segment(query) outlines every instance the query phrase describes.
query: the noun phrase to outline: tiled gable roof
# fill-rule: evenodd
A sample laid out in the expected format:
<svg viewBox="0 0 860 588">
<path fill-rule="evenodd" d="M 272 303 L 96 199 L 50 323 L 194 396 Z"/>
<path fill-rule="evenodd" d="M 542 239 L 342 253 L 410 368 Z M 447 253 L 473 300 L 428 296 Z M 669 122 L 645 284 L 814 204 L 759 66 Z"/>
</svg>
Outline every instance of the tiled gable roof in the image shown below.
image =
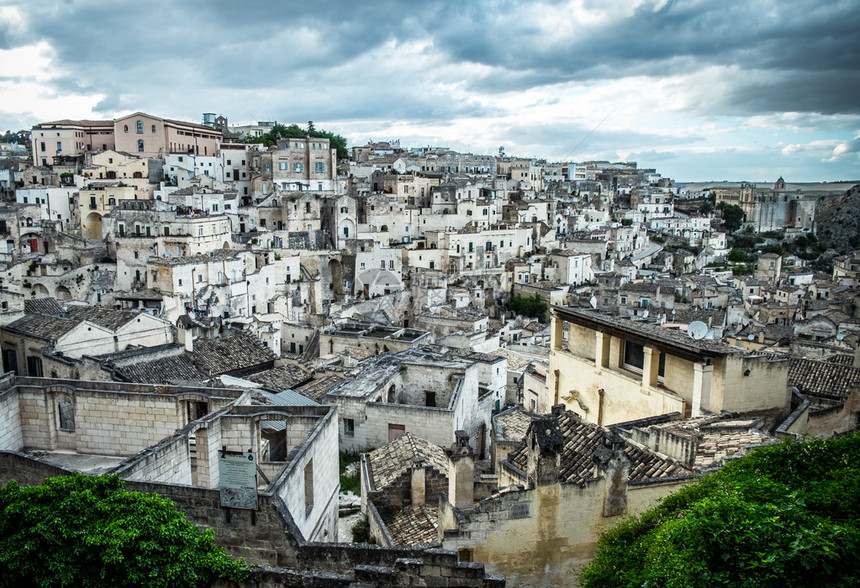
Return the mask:
<svg viewBox="0 0 860 588">
<path fill-rule="evenodd" d="M 79 324 L 79 321 L 66 318 L 40 314 L 28 314 L 23 317 L 5 326 L 4 329 L 8 331 L 46 340 L 52 342 L 72 329 Z"/>
<path fill-rule="evenodd" d="M 57 316 L 64 315 L 66 311 L 60 303 L 54 298 L 40 298 L 36 299 L 25 300 L 24 305 L 24 309 L 25 313 L 31 313 L 51 315 Z"/>
<path fill-rule="evenodd" d="M 346 378 L 339 375 L 330 374 L 323 376 L 314 378 L 306 383 L 296 387 L 295 390 L 304 396 L 316 402 L 321 402 L 323 397 L 327 391 Z"/>
<path fill-rule="evenodd" d="M 519 441 L 525 438 L 528 429 L 532 422 L 538 416 L 519 408 L 514 408 L 500 413 L 494 417 L 494 422 L 501 426 L 501 437 L 506 440 L 511 441 Z"/>
<path fill-rule="evenodd" d="M 860 388 L 860 368 L 855 368 L 849 365 L 824 361 L 820 361 L 797 358 L 790 358 L 788 382 L 797 388 L 801 393 L 816 396 L 843 401 L 854 391 Z"/>
<path fill-rule="evenodd" d="M 68 317 L 78 322 L 85 320 L 114 331 L 138 317 L 140 313 L 131 311 L 123 311 L 102 307 L 74 306 L 68 310 Z"/>
<path fill-rule="evenodd" d="M 448 467 L 448 459 L 442 448 L 410 433 L 405 433 L 393 441 L 367 454 L 367 458 L 374 487 L 378 490 L 382 490 L 390 485 L 402 474 L 410 470 L 413 465 L 413 458 L 423 458 L 424 467 L 430 467 L 447 477 Z"/>
<path fill-rule="evenodd" d="M 396 513 L 390 522 L 386 525 L 395 545 L 404 546 L 411 546 L 433 542 L 437 540 L 438 515 L 437 509 L 424 505 L 405 507 Z"/>
<path fill-rule="evenodd" d="M 558 427 L 563 437 L 559 482 L 584 485 L 587 480 L 595 478 L 595 457 L 611 448 L 613 444 L 622 444 L 624 452 L 630 461 L 631 465 L 629 481 L 659 478 L 691 473 L 686 468 L 643 447 L 625 440 L 605 427 L 584 421 L 580 417 L 569 411 L 565 411 L 558 418 Z M 523 471 L 528 469 L 528 453 L 524 444 L 508 458 L 514 465 Z"/>
<path fill-rule="evenodd" d="M 248 368 L 269 362 L 274 361 L 275 357 L 271 350 L 251 334 L 239 331 L 234 333 L 231 337 L 220 339 L 199 339 L 194 341 L 193 361 L 197 368 L 206 373 L 217 375 Z"/>
<path fill-rule="evenodd" d="M 280 366 L 250 375 L 246 378 L 253 382 L 261 384 L 264 389 L 274 392 L 280 392 L 284 390 L 293 389 L 298 386 L 308 382 L 313 378 L 313 374 L 307 370 L 299 366 L 294 365 L 292 366 Z"/>
<path fill-rule="evenodd" d="M 130 364 L 115 368 L 115 374 L 124 381 L 149 384 L 167 384 L 176 382 L 205 381 L 209 378 L 194 366 L 186 355 L 178 355 Z"/>
</svg>

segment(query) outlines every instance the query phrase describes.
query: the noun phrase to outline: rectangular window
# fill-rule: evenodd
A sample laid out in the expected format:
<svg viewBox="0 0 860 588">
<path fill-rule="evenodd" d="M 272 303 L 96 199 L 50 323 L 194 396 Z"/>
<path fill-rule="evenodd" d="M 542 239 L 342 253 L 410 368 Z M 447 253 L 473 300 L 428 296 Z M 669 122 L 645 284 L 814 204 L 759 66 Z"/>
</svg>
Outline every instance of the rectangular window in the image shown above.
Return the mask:
<svg viewBox="0 0 860 588">
<path fill-rule="evenodd" d="M 56 151 L 58 152 L 62 152 L 62 143 L 61 141 L 57 141 L 56 146 Z"/>
<path fill-rule="evenodd" d="M 43 377 L 42 359 L 38 357 L 31 357 L 27 357 L 27 370 L 28 376 L 35 377 Z"/>
<path fill-rule="evenodd" d="M 59 420 L 59 429 L 66 431 L 75 431 L 74 410 L 74 406 L 71 398 L 64 395 L 60 395 L 57 400 L 57 405 Z"/>
<path fill-rule="evenodd" d="M 280 161 L 282 162 L 278 162 L 278 169 L 281 170 L 288 170 L 289 166 L 289 163 L 285 161 Z"/>
<path fill-rule="evenodd" d="M 432 391 L 425 391 L 425 406 L 430 407 L 436 407 L 436 393 Z"/>
<path fill-rule="evenodd" d="M 355 423 L 354 419 L 344 418 L 344 432 L 345 436 L 350 436 L 350 437 L 354 436 L 355 432 Z"/>
<path fill-rule="evenodd" d="M 303 170 L 303 164 L 300 162 L 295 162 L 293 166 L 293 171 L 296 172 L 302 172 Z"/>
<path fill-rule="evenodd" d="M 629 341 L 624 341 L 623 358 L 623 367 L 637 371 L 642 371 L 644 364 L 644 350 L 643 346 Z"/>
<path fill-rule="evenodd" d="M 315 172 L 318 173 L 324 173 L 325 171 L 325 163 L 323 162 L 316 162 L 315 165 Z"/>
<path fill-rule="evenodd" d="M 313 510 L 314 498 L 313 471 L 313 460 L 310 460 L 306 465 L 304 469 L 304 500 L 306 513 L 306 517 Z"/>
</svg>

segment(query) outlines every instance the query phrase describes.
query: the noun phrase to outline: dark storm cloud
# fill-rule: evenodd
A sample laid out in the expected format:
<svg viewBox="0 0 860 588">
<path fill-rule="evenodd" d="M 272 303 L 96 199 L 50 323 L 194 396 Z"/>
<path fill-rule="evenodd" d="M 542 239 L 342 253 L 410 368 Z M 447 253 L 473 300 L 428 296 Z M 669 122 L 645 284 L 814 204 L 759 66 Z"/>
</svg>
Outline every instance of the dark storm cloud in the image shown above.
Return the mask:
<svg viewBox="0 0 860 588">
<path fill-rule="evenodd" d="M 690 102 L 703 115 L 739 115 L 789 111 L 833 113 L 860 113 L 860 1 L 795 0 L 764 2 L 647 2 L 628 14 L 624 3 L 603 10 L 606 3 L 586 0 L 582 9 L 554 1 L 541 3 L 513 1 L 457 2 L 447 0 L 407 3 L 392 0 L 293 2 L 197 0 L 183 2 L 111 3 L 100 0 L 78 0 L 64 3 L 22 1 L 17 4 L 28 24 L 26 29 L 0 29 L 0 43 L 47 41 L 56 51 L 57 66 L 74 74 L 78 92 L 106 94 L 98 109 L 163 107 L 162 97 L 176 95 L 179 101 L 208 96 L 208 103 L 228 108 L 240 102 L 285 120 L 300 113 L 321 118 L 376 118 L 444 121 L 453 116 L 487 116 L 494 114 L 476 102 L 455 103 L 448 90 L 434 87 L 435 77 L 479 96 L 572 82 L 591 84 L 631 76 L 661 77 L 694 73 L 710 66 L 730 68 L 715 77 L 705 99 Z M 400 58 L 407 44 L 426 42 L 426 63 Z M 602 9 L 602 17 L 579 22 L 578 15 Z M 70 87 L 66 81 L 57 91 Z"/>
</svg>

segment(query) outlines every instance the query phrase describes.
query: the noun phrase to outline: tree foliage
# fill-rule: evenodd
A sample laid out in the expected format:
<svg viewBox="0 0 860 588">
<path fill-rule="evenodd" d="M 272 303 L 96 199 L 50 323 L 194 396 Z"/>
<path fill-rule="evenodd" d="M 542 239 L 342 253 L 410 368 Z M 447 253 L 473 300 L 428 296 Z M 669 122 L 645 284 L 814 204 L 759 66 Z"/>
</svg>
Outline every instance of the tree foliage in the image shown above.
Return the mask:
<svg viewBox="0 0 860 588">
<path fill-rule="evenodd" d="M 49 479 L 39 486 L 21 487 L 13 480 L 0 491 L 0 586 L 59 585 L 95 586 L 208 586 L 220 578 L 237 581 L 247 576 L 247 567 L 243 560 L 233 560 L 214 544 L 212 531 L 199 532 L 175 507 L 172 502 L 156 495 L 125 491 L 123 480 L 116 476 L 90 477 L 77 474 Z"/>
<path fill-rule="evenodd" d="M 304 129 L 295 124 L 287 126 L 280 124 L 276 124 L 267 132 L 258 137 L 247 137 L 244 142 L 251 143 L 258 143 L 268 147 L 276 146 L 280 140 L 288 138 L 304 138 L 308 136 L 315 138 L 328 138 L 331 146 L 337 150 L 337 155 L 338 159 L 348 159 L 347 140 L 338 134 L 323 130 L 317 130 L 312 121 L 308 121 L 308 129 Z"/>
<path fill-rule="evenodd" d="M 28 139 L 30 135 L 30 132 L 26 130 L 22 130 L 15 132 L 8 129 L 0 140 L 0 142 L 5 143 L 16 143 L 20 145 L 25 145 L 28 143 Z"/>
<path fill-rule="evenodd" d="M 735 205 L 722 202 L 717 205 L 717 209 L 721 211 L 723 221 L 728 231 L 735 231 L 740 228 L 744 220 L 744 213 L 742 208 L 736 205 Z"/>
<path fill-rule="evenodd" d="M 507 306 L 508 310 L 514 311 L 516 313 L 527 317 L 536 318 L 543 320 L 548 309 L 547 305 L 536 293 L 532 296 L 525 296 L 513 295 Z"/>
<path fill-rule="evenodd" d="M 860 524 L 855 510 L 860 498 L 860 434 L 825 440 L 788 441 L 758 450 L 670 496 L 658 506 L 611 529 L 600 538 L 596 559 L 581 573 L 582 586 L 660 587 L 753 586 L 757 587 L 856 586 L 860 581 Z"/>
</svg>

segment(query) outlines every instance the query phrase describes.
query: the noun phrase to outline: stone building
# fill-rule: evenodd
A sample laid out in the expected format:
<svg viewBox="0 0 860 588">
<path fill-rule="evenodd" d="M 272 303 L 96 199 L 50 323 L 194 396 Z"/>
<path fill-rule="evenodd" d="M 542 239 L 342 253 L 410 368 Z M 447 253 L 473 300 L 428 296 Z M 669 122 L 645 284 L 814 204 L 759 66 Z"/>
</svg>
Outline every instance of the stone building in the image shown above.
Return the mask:
<svg viewBox="0 0 860 588">
<path fill-rule="evenodd" d="M 330 388 L 323 399 L 324 403 L 337 405 L 341 431 L 341 449 L 359 451 L 379 447 L 405 433 L 409 432 L 438 445 L 449 446 L 457 430 L 467 430 L 471 444 L 479 456 L 487 451 L 491 411 L 503 400 L 507 376 L 501 373 L 486 374 L 494 365 L 504 362 L 503 358 L 487 356 L 487 369 L 481 370 L 482 354 L 445 353 L 438 349 L 423 347 L 395 353 L 383 354 L 366 361 L 357 375 Z"/>
<path fill-rule="evenodd" d="M 705 412 L 718 413 L 724 410 L 741 412 L 770 411 L 777 415 L 788 409 L 790 397 L 787 385 L 788 368 L 787 361 L 774 356 L 746 352 L 742 349 L 708 338 L 694 339 L 680 330 L 646 322 L 614 318 L 596 312 L 555 306 L 553 311 L 548 390 L 555 403 L 561 403 L 590 421 L 600 424 L 614 423 L 674 412 L 696 416 Z"/>
</svg>

